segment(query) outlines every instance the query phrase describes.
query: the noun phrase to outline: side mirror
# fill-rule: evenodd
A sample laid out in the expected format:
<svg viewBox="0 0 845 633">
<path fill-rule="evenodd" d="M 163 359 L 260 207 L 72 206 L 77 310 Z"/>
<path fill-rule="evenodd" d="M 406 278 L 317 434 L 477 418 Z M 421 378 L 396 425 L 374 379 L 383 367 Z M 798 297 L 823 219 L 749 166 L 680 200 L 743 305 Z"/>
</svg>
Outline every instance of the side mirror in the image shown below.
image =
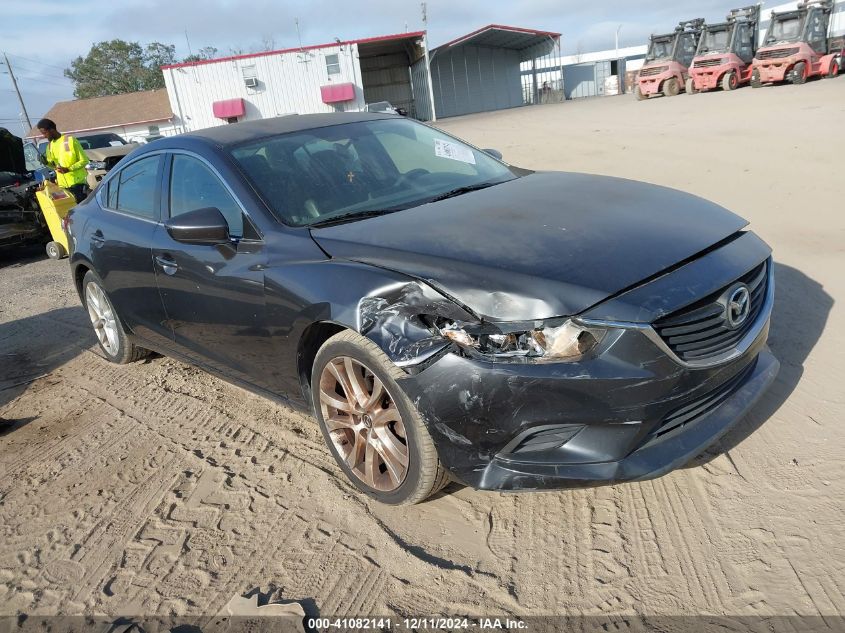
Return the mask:
<svg viewBox="0 0 845 633">
<path fill-rule="evenodd" d="M 503 156 L 501 152 L 495 149 L 489 148 L 482 150 L 485 153 L 498 160 L 503 160 Z"/>
<path fill-rule="evenodd" d="M 230 241 L 228 225 L 220 210 L 214 207 L 207 207 L 188 212 L 169 219 L 165 223 L 165 227 L 171 237 L 176 241 L 187 244 L 206 245 L 216 245 Z"/>
</svg>

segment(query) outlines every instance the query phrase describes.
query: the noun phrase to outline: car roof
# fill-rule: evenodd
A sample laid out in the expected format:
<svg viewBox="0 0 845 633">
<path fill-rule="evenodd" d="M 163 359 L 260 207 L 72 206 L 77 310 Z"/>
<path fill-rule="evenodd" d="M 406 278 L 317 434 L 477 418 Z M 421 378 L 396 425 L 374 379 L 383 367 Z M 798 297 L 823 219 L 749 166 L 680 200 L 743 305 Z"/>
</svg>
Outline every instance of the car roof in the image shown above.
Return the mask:
<svg viewBox="0 0 845 633">
<path fill-rule="evenodd" d="M 396 119 L 393 115 L 369 112 L 343 112 L 338 113 L 295 115 L 241 122 L 235 124 L 212 127 L 160 140 L 172 147 L 178 147 L 180 140 L 194 139 L 207 142 L 220 147 L 226 147 L 270 136 L 356 122 L 386 119 Z M 157 143 L 156 147 L 164 147 Z"/>
</svg>

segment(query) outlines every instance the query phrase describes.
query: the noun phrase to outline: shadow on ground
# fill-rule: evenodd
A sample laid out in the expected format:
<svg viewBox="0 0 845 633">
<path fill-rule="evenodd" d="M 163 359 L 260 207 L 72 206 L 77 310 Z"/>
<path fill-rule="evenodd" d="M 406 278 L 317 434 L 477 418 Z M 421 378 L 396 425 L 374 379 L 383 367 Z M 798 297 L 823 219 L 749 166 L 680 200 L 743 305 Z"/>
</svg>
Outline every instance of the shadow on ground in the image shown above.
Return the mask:
<svg viewBox="0 0 845 633">
<path fill-rule="evenodd" d="M 735 448 L 773 416 L 788 399 L 799 384 L 804 371 L 804 363 L 824 332 L 829 315 L 835 300 L 823 289 L 822 285 L 795 268 L 780 264 L 775 264 L 776 294 L 769 337 L 769 346 L 781 364 L 780 371 L 774 383 L 749 414 L 732 429 L 715 445 L 706 452 L 689 463 L 686 467 L 695 467 Z"/>
<path fill-rule="evenodd" d="M 0 269 L 9 267 L 19 266 L 47 259 L 44 246 L 39 243 L 26 245 L 0 250 Z"/>
<path fill-rule="evenodd" d="M 0 323 L 0 408 L 12 401 L 22 394 L 32 382 L 48 374 L 80 354 L 88 347 L 95 343 L 94 335 L 89 325 L 86 314 L 81 307 L 62 308 L 12 321 Z M 0 436 L 18 428 L 33 419 L 22 418 L 0 423 Z"/>
</svg>

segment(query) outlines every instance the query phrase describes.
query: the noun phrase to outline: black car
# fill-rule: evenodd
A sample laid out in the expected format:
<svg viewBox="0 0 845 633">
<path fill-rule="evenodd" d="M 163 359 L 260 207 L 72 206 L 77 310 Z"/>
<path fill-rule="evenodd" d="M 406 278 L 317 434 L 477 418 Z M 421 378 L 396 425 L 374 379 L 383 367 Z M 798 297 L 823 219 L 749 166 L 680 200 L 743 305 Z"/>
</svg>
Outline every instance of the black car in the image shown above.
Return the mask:
<svg viewBox="0 0 845 633">
<path fill-rule="evenodd" d="M 420 502 L 453 479 L 480 489 L 530 490 L 655 477 L 687 461 L 716 440 L 749 409 L 775 377 L 779 364 L 766 347 L 774 288 L 771 251 L 736 214 L 685 193 L 628 180 L 575 173 L 536 172 L 515 168 L 434 128 L 392 115 L 352 113 L 279 118 L 224 126 L 157 141 L 129 155 L 69 217 L 72 276 L 107 358 L 125 364 L 153 350 L 197 364 L 245 386 L 308 405 L 316 415 L 331 453 L 356 486 L 385 504 Z"/>
<path fill-rule="evenodd" d="M 38 185 L 26 159 L 25 146 L 21 139 L 4 128 L 0 128 L 0 250 L 45 240 L 46 224 L 36 202 L 35 192 Z"/>
</svg>

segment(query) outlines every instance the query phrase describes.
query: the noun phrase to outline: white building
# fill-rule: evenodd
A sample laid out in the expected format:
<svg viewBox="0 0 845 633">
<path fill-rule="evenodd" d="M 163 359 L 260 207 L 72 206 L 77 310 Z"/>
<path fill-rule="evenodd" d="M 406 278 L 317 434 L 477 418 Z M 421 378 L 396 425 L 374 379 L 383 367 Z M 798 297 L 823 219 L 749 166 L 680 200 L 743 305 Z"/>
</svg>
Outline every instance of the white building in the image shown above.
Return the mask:
<svg viewBox="0 0 845 633">
<path fill-rule="evenodd" d="M 411 65 L 424 54 L 423 31 L 401 34 L 236 56 L 163 66 L 166 87 L 179 129 L 189 131 L 239 121 L 275 117 L 293 113 L 297 114 L 363 110 L 366 104 L 385 100 L 408 111 L 411 116 L 416 114 L 415 91 L 410 72 Z"/>
</svg>

